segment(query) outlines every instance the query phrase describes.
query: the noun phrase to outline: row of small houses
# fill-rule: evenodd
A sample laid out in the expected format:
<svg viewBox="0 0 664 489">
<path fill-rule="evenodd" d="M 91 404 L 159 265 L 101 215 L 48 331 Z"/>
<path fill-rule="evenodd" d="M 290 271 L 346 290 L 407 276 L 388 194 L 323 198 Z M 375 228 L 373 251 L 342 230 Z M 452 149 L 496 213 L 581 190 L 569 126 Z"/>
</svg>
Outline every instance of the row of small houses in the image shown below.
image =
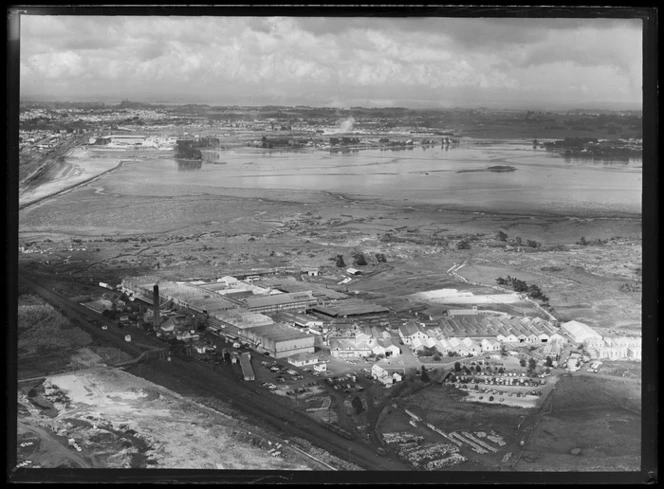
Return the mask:
<svg viewBox="0 0 664 489">
<path fill-rule="evenodd" d="M 544 332 L 517 335 L 512 333 L 499 334 L 495 337 L 473 338 L 467 337 L 447 336 L 439 326 L 428 327 L 414 321 L 410 321 L 398 327 L 398 332 L 401 342 L 392 336 L 390 332 L 378 327 L 357 327 L 352 330 L 347 331 L 341 336 L 330 338 L 328 342 L 332 358 L 347 359 L 366 357 L 373 355 L 396 356 L 401 354 L 400 344 L 407 345 L 413 352 L 427 348 L 434 348 L 442 354 L 454 352 L 460 355 L 477 355 L 486 352 L 493 352 L 500 351 L 505 344 L 536 344 L 563 343 L 567 341 L 565 337 L 555 332 L 550 334 Z"/>
<path fill-rule="evenodd" d="M 441 318 L 439 325 L 445 336 L 491 337 L 500 335 L 507 336 L 511 334 L 518 336 L 523 333 L 526 336 L 533 334 L 537 335 L 544 334 L 550 335 L 556 332 L 556 327 L 552 325 L 550 321 L 537 317 L 494 316 L 489 314 L 484 314 L 480 315 L 470 315 L 447 317 Z"/>
<path fill-rule="evenodd" d="M 446 354 L 450 352 L 455 352 L 461 355 L 474 354 L 480 354 L 484 352 L 501 351 L 503 344 L 544 344 L 550 342 L 566 342 L 566 338 L 558 333 L 549 334 L 544 332 L 526 334 L 522 333 L 517 335 L 509 332 L 499 333 L 495 338 L 489 337 L 472 339 L 468 337 L 461 338 L 454 336 L 449 338 L 440 327 L 425 328 L 423 324 L 414 321 L 410 321 L 399 327 L 399 334 L 404 344 L 408 345 L 415 351 L 425 348 L 435 348 L 441 353 Z"/>
</svg>

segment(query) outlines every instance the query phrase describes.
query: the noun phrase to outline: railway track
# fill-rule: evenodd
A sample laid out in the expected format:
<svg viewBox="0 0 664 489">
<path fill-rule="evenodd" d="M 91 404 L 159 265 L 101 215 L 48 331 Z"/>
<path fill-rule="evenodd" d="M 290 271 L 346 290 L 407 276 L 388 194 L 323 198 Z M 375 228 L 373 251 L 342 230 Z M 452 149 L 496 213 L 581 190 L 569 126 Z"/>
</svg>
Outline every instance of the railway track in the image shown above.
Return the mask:
<svg viewBox="0 0 664 489">
<path fill-rule="evenodd" d="M 212 370 L 209 366 L 198 360 L 184 359 L 172 354 L 171 361 L 152 360 L 151 364 L 158 365 L 161 375 L 168 375 L 172 379 L 179 379 L 189 389 L 194 388 L 202 393 L 230 403 L 236 410 L 268 425 L 285 435 L 303 438 L 341 459 L 346 460 L 369 470 L 410 470 L 409 467 L 396 460 L 384 458 L 376 453 L 373 447 L 360 441 L 350 440 L 327 429 L 316 421 L 301 413 L 297 412 L 275 400 L 272 394 L 257 393 L 250 385 L 241 381 L 223 369 Z M 32 287 L 34 291 L 69 317 L 80 320 L 78 326 L 91 334 L 94 338 L 128 353 L 135 357 L 139 357 L 148 351 L 133 342 L 125 342 L 124 337 L 125 331 L 120 329 L 111 321 L 79 304 L 73 303 L 47 287 L 38 284 L 24 274 L 20 279 Z M 110 327 L 105 331 L 90 322 L 97 321 Z M 141 365 L 135 362 L 127 367 L 129 371 Z M 132 329 L 132 336 L 140 333 Z M 148 339 L 140 338 L 147 343 Z"/>
</svg>

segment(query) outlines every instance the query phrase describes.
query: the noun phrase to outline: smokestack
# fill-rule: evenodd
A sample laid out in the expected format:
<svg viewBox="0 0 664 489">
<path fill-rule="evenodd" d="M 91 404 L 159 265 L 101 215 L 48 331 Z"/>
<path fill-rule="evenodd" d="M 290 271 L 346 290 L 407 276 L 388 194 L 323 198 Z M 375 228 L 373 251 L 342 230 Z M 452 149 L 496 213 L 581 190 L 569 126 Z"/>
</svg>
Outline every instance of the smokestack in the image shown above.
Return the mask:
<svg viewBox="0 0 664 489">
<path fill-rule="evenodd" d="M 153 288 L 153 300 L 154 314 L 153 312 L 154 328 L 156 329 L 160 326 L 160 322 L 159 293 L 159 287 L 155 284 Z"/>
</svg>

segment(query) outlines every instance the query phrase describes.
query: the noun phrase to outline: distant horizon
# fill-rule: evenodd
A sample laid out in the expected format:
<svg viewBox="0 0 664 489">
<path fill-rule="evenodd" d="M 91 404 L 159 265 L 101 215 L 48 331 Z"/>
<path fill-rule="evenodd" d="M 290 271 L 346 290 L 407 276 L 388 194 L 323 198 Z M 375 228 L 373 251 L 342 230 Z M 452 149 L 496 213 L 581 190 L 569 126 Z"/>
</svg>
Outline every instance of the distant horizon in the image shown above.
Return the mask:
<svg viewBox="0 0 664 489">
<path fill-rule="evenodd" d="M 346 106 L 316 105 L 304 103 L 264 103 L 260 104 L 254 103 L 190 101 L 167 101 L 109 97 L 110 98 L 84 98 L 78 99 L 45 97 L 41 98 L 32 97 L 28 98 L 20 98 L 19 103 L 39 103 L 104 104 L 110 106 L 116 106 L 124 102 L 149 105 L 181 106 L 192 105 L 215 107 L 250 107 L 254 108 L 271 107 L 285 107 L 294 108 L 299 106 L 320 109 L 326 108 L 340 110 L 365 109 L 404 109 L 416 111 L 421 110 L 441 111 L 452 110 L 476 110 L 480 109 L 514 111 L 541 111 L 548 112 L 571 111 L 607 111 L 611 112 L 630 111 L 643 112 L 642 104 L 607 102 L 594 102 L 583 105 L 569 104 L 561 104 L 557 107 L 538 106 L 525 104 L 517 105 L 501 105 L 497 103 L 484 102 L 483 104 L 442 107 L 411 106 L 403 105 L 386 106 L 354 104 Z"/>
</svg>

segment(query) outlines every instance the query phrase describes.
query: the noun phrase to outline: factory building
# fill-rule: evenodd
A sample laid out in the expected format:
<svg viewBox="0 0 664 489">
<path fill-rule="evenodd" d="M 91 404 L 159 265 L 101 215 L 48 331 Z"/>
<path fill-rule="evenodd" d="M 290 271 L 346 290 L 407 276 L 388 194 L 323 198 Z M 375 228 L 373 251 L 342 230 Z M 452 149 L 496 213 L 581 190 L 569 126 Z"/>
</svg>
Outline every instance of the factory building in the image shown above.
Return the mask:
<svg viewBox="0 0 664 489">
<path fill-rule="evenodd" d="M 239 337 L 250 343 L 255 350 L 262 353 L 266 353 L 275 358 L 285 358 L 300 353 L 314 353 L 314 336 L 299 331 L 294 328 L 278 323 L 275 324 L 246 329 L 238 332 Z"/>
<path fill-rule="evenodd" d="M 326 318 L 366 318 L 372 316 L 381 316 L 389 313 L 389 308 L 359 300 L 353 300 L 349 299 L 340 301 L 328 306 L 314 306 L 310 309 L 319 316 Z"/>
<path fill-rule="evenodd" d="M 218 320 L 223 324 L 234 327 L 241 330 L 254 327 L 265 326 L 273 324 L 274 322 L 271 318 L 262 314 L 239 309 L 235 310 L 224 311 L 214 315 L 214 319 Z"/>
<path fill-rule="evenodd" d="M 146 136 L 142 135 L 118 134 L 114 135 L 106 136 L 101 138 L 110 141 L 108 142 L 114 146 L 130 146 L 141 145 L 146 141 Z"/>
<path fill-rule="evenodd" d="M 596 331 L 587 325 L 578 321 L 572 320 L 561 325 L 562 330 L 569 335 L 573 342 L 578 343 L 582 343 L 586 341 L 591 341 L 595 339 L 601 340 L 603 338 Z"/>
<path fill-rule="evenodd" d="M 317 299 L 313 295 L 311 291 L 300 292 L 248 297 L 242 301 L 243 305 L 252 312 L 269 313 L 273 313 L 285 310 L 304 310 L 308 307 L 317 303 Z"/>
<path fill-rule="evenodd" d="M 231 310 L 240 307 L 235 302 L 195 285 L 183 282 L 164 281 L 154 277 L 137 277 L 122 280 L 122 290 L 129 295 L 140 299 L 152 305 L 154 298 L 154 286 L 158 285 L 161 302 L 170 301 L 177 306 L 185 308 L 200 315 L 213 315 L 218 312 Z"/>
</svg>

